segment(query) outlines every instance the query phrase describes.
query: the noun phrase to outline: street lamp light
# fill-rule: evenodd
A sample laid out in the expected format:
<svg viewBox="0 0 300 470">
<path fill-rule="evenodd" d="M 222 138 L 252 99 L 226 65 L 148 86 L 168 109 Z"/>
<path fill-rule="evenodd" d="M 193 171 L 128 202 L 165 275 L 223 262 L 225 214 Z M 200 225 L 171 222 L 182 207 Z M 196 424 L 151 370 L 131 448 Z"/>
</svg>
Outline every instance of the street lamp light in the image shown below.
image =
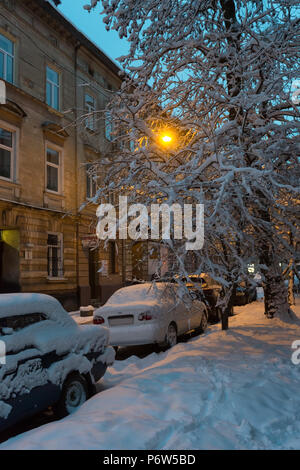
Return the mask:
<svg viewBox="0 0 300 470">
<path fill-rule="evenodd" d="M 168 135 L 164 135 L 163 137 L 162 135 L 162 141 L 165 143 L 170 143 L 172 141 L 172 137 Z"/>
<path fill-rule="evenodd" d="M 164 132 L 160 134 L 160 138 L 159 138 L 161 145 L 165 146 L 163 147 L 169 146 L 174 143 L 174 137 L 172 133 L 168 131 L 164 131 Z"/>
</svg>

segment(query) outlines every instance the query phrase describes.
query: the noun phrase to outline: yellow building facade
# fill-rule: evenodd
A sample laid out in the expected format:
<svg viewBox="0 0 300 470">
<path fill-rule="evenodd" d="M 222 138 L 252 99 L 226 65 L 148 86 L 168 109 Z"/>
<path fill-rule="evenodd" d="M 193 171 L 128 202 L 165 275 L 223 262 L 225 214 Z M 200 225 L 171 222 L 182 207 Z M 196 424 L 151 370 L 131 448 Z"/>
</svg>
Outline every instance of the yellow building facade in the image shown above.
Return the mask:
<svg viewBox="0 0 300 470">
<path fill-rule="evenodd" d="M 45 0 L 15 0 L 10 2 L 0 2 L 0 78 L 6 83 L 6 104 L 0 105 L 0 293 L 11 292 L 41 292 L 55 295 L 69 311 L 81 305 L 102 304 L 113 291 L 129 282 L 132 277 L 130 244 L 126 241 L 110 242 L 107 247 L 98 244 L 95 236 L 96 220 L 96 204 L 90 204 L 81 210 L 82 204 L 94 195 L 97 188 L 94 181 L 87 171 L 89 164 L 104 157 L 115 150 L 107 132 L 104 109 L 111 95 L 120 85 L 119 68 Z M 93 118 L 93 111 L 98 111 Z"/>
</svg>

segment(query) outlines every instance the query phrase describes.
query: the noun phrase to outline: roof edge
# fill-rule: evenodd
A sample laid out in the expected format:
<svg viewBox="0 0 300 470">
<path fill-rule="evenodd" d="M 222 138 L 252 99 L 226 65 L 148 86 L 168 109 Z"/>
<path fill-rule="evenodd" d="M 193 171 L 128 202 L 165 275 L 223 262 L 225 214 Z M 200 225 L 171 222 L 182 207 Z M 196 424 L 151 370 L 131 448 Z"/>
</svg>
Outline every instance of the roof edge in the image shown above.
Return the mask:
<svg viewBox="0 0 300 470">
<path fill-rule="evenodd" d="M 53 17 L 65 27 L 74 37 L 74 38 L 99 59 L 103 64 L 107 66 L 109 70 L 120 78 L 120 73 L 122 74 L 125 72 L 117 65 L 95 44 L 80 31 L 61 13 L 53 6 L 47 1 L 43 0 L 34 0 L 39 6 Z"/>
</svg>

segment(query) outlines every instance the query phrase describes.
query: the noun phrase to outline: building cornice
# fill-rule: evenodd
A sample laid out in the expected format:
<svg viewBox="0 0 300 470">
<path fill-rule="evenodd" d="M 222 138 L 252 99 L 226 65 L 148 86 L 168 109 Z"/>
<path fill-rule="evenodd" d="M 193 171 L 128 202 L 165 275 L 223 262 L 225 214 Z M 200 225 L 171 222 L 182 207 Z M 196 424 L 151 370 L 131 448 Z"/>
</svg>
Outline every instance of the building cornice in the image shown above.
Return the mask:
<svg viewBox="0 0 300 470">
<path fill-rule="evenodd" d="M 106 54 L 82 33 L 69 21 L 53 6 L 47 1 L 43 0 L 23 0 L 22 2 L 28 7 L 33 9 L 34 5 L 36 10 L 39 7 L 47 14 L 51 16 L 54 20 L 59 25 L 74 39 L 75 43 L 79 44 L 84 47 L 103 64 L 115 75 L 120 79 L 120 74 L 124 73 Z"/>
</svg>

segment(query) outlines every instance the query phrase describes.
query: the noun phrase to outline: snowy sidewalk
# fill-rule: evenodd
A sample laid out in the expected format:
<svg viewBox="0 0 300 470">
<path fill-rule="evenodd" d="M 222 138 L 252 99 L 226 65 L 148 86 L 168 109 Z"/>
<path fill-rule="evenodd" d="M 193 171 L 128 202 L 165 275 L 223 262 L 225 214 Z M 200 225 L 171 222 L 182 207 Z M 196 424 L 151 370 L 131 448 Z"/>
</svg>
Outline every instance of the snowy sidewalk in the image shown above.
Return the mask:
<svg viewBox="0 0 300 470">
<path fill-rule="evenodd" d="M 282 323 L 278 320 L 268 320 L 263 317 L 263 302 L 256 302 L 244 307 L 238 307 L 234 310 L 241 313 L 230 319 L 230 331 L 220 332 L 220 325 L 211 326 L 207 333 L 177 346 L 165 353 L 153 354 L 143 359 L 132 357 L 123 362 L 119 361 L 107 372 L 102 382 L 104 390 L 85 404 L 73 415 L 59 422 L 51 423 L 10 440 L 2 445 L 0 449 L 188 449 L 300 449 L 300 366 L 293 365 L 291 361 L 292 350 L 291 345 L 294 340 L 300 340 L 300 325 Z M 300 307 L 298 298 L 298 306 L 294 309 L 300 319 Z"/>
</svg>

